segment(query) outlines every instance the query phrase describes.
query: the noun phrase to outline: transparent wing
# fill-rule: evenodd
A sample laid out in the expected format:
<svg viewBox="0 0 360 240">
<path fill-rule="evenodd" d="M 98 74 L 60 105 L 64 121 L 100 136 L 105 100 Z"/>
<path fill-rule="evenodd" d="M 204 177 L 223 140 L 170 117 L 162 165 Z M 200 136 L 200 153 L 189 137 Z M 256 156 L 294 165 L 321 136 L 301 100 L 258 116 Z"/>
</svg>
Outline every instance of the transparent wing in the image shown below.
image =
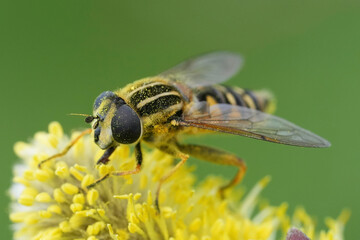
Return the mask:
<svg viewBox="0 0 360 240">
<path fill-rule="evenodd" d="M 331 143 L 317 135 L 294 124 L 284 119 L 255 110 L 244 107 L 230 105 L 228 104 L 218 104 L 210 106 L 205 102 L 199 102 L 193 104 L 190 108 L 186 110 L 179 125 L 196 127 L 216 131 L 239 135 L 272 142 L 290 145 L 306 147 L 329 147 Z"/>
<path fill-rule="evenodd" d="M 158 75 L 167 77 L 175 81 L 179 81 L 184 83 L 190 87 L 195 87 L 206 86 L 221 83 L 225 81 L 230 78 L 238 72 L 242 66 L 243 61 L 241 57 L 237 54 L 228 52 L 213 52 L 193 58 L 181 63 L 170 69 Z"/>
</svg>

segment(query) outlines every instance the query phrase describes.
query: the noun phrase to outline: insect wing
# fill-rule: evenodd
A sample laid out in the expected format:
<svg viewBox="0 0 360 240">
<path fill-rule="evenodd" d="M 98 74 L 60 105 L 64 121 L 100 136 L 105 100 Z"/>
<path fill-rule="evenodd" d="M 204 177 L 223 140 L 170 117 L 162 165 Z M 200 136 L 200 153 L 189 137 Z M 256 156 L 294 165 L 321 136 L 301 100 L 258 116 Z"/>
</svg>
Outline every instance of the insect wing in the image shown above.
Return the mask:
<svg viewBox="0 0 360 240">
<path fill-rule="evenodd" d="M 214 53 L 205 54 L 183 62 L 168 70 L 158 75 L 167 77 L 172 80 L 181 82 L 192 88 L 195 87 L 205 86 L 222 83 L 227 80 L 233 76 L 239 71 L 243 64 L 243 60 L 238 54 L 227 52 L 212 52 Z"/>
<path fill-rule="evenodd" d="M 205 102 L 199 102 L 193 104 L 190 108 L 185 111 L 182 122 L 180 124 L 184 126 L 189 126 L 233 134 L 245 136 L 261 140 L 290 145 L 306 147 L 329 147 L 331 143 L 317 135 L 294 124 L 284 119 L 252 109 L 244 107 L 225 104 L 217 104 L 210 106 Z"/>
</svg>

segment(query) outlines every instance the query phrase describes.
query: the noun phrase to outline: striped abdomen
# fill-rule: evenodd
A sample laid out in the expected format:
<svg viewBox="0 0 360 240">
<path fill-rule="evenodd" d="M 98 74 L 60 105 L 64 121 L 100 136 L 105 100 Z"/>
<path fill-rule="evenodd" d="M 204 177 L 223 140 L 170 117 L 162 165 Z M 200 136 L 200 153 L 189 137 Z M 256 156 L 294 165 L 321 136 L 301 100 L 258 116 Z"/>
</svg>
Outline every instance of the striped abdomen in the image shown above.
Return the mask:
<svg viewBox="0 0 360 240">
<path fill-rule="evenodd" d="M 219 103 L 229 104 L 233 105 L 242 106 L 249 108 L 258 110 L 264 112 L 270 113 L 274 111 L 274 101 L 272 96 L 267 90 L 253 91 L 236 87 L 230 87 L 219 85 L 212 86 L 202 87 L 195 90 L 195 94 L 199 101 L 207 101 L 211 105 Z"/>
</svg>

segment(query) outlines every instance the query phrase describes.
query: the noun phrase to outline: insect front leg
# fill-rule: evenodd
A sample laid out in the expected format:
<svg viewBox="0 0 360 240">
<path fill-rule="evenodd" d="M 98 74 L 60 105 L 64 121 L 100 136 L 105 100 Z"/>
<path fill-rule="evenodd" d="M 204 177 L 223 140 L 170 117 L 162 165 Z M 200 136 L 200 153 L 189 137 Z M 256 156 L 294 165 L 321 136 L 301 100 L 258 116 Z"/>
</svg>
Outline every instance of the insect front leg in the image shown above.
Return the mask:
<svg viewBox="0 0 360 240">
<path fill-rule="evenodd" d="M 87 186 L 88 190 L 89 189 L 93 187 L 101 182 L 110 176 L 110 175 L 115 176 L 122 176 L 135 174 L 140 172 L 143 158 L 142 155 L 141 146 L 140 142 L 136 144 L 135 148 L 136 166 L 134 170 L 126 171 L 114 171 L 109 173 L 98 179 L 93 183 Z M 109 162 L 109 159 L 108 159 L 112 153 L 113 153 L 116 147 L 115 146 L 112 150 L 108 149 L 98 161 L 97 164 L 103 163 L 105 164 Z"/>
<path fill-rule="evenodd" d="M 82 132 L 64 148 L 61 152 L 51 156 L 48 158 L 41 161 L 38 165 L 39 168 L 41 168 L 44 163 L 49 161 L 53 159 L 61 157 L 67 154 L 67 153 L 83 136 L 87 134 L 91 134 L 92 130 L 90 127 L 89 129 L 87 129 Z"/>
<path fill-rule="evenodd" d="M 97 165 L 102 164 L 106 165 L 110 160 L 109 158 L 114 151 L 115 151 L 116 147 L 113 146 L 113 147 L 108 148 L 96 163 Z"/>
<path fill-rule="evenodd" d="M 232 180 L 227 184 L 219 188 L 220 195 L 223 199 L 225 190 L 233 186 L 234 186 L 242 180 L 246 172 L 247 168 L 243 160 L 234 155 L 221 150 L 205 146 L 196 145 L 190 144 L 179 144 L 178 147 L 181 151 L 194 157 L 203 160 L 218 164 L 229 165 L 238 167 L 238 171 Z"/>
</svg>

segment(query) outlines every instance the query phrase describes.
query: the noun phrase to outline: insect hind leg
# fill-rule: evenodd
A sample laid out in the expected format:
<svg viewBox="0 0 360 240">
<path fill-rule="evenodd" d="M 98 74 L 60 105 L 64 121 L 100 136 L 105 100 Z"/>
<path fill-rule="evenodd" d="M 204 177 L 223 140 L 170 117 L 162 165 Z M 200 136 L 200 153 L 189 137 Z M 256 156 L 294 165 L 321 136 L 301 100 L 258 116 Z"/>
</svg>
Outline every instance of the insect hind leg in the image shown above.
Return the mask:
<svg viewBox="0 0 360 240">
<path fill-rule="evenodd" d="M 162 184 L 170 178 L 181 166 L 185 164 L 185 163 L 189 157 L 189 155 L 184 153 L 179 150 L 177 146 L 179 144 L 172 142 L 174 141 L 170 141 L 168 145 L 166 145 L 159 147 L 160 150 L 173 156 L 177 158 L 180 158 L 180 161 L 165 175 L 160 179 L 158 187 L 156 193 L 155 202 L 155 206 L 158 213 L 160 213 L 159 198 L 161 188 Z"/>
<path fill-rule="evenodd" d="M 41 161 L 38 165 L 39 168 L 41 168 L 43 164 L 53 159 L 55 159 L 63 156 L 66 155 L 69 150 L 81 139 L 84 135 L 91 134 L 92 130 L 90 127 L 89 129 L 87 129 L 82 132 L 74 139 L 59 153 L 53 155 L 48 158 Z"/>
<path fill-rule="evenodd" d="M 205 146 L 189 144 L 179 144 L 178 147 L 181 151 L 194 157 L 203 160 L 218 164 L 235 166 L 239 169 L 236 174 L 232 180 L 227 184 L 219 188 L 219 193 L 222 198 L 224 198 L 225 189 L 226 190 L 234 186 L 240 182 L 243 178 L 246 172 L 247 168 L 244 161 L 238 157 L 234 155 L 221 150 Z"/>
</svg>

